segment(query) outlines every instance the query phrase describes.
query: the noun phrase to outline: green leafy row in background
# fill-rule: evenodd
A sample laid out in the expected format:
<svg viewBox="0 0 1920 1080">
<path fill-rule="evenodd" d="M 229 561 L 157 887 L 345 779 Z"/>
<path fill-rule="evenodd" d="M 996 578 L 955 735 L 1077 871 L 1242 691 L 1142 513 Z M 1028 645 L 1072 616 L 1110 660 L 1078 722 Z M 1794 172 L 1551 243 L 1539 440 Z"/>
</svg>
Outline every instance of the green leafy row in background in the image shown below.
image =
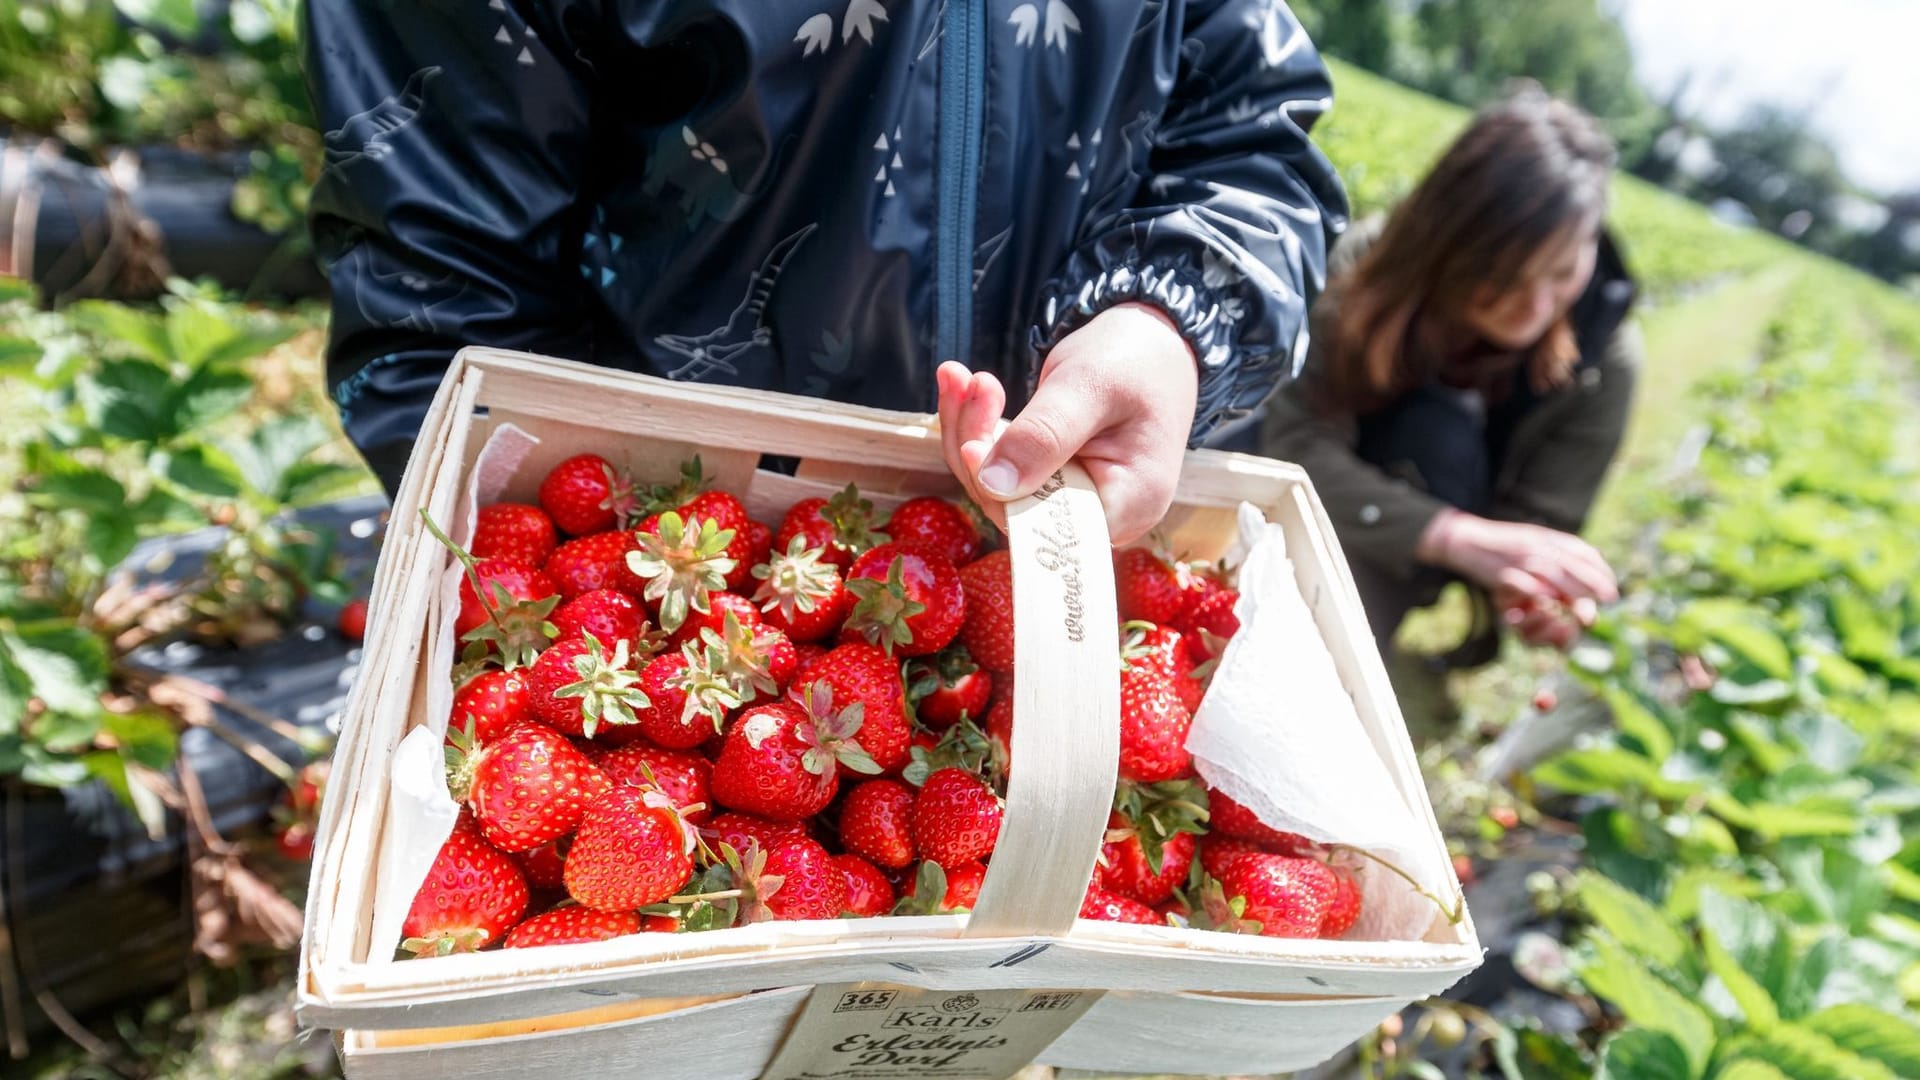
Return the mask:
<svg viewBox="0 0 1920 1080">
<path fill-rule="evenodd" d="M 1707 382 L 1700 397 L 1706 437 L 1691 474 L 1647 513 L 1662 523 L 1654 574 L 1628 584 L 1629 602 L 1574 653 L 1575 672 L 1612 710 L 1614 730 L 1535 768 L 1530 784 L 1592 801 L 1581 821 L 1589 869 L 1579 874 L 1576 899 L 1593 924 L 1564 958 L 1567 986 L 1606 1001 L 1629 1025 L 1600 1044 L 1601 1076 L 1663 1080 L 1859 1080 L 1920 1076 L 1920 851 L 1920 546 L 1920 473 L 1914 472 L 1912 404 L 1897 379 L 1900 361 L 1881 349 L 1852 282 L 1812 275 L 1774 324 L 1765 356 L 1752 369 Z M 1573 1044 L 1561 1044 L 1563 1072 L 1543 1059 L 1527 1076 L 1585 1076 L 1586 1059 Z"/>
<path fill-rule="evenodd" d="M 299 0 L 231 0 L 215 13 L 192 0 L 0 0 L 0 123 L 15 138 L 25 133 L 52 136 L 82 152 L 96 154 L 115 146 L 163 143 L 202 151 L 245 151 L 250 168 L 234 192 L 235 215 L 275 233 L 284 233 L 302 251 L 308 188 L 317 174 L 321 153 L 299 64 Z"/>
<path fill-rule="evenodd" d="M 172 759 L 181 716 L 143 692 L 152 678 L 128 659 L 135 647 L 187 637 L 244 644 L 276 634 L 307 596 L 334 603 L 346 598 L 329 537 L 301 528 L 286 511 L 367 489 L 364 470 L 315 455 L 334 435 L 318 416 L 295 413 L 264 420 L 247 412 L 255 390 L 250 365 L 301 328 L 294 319 L 231 305 L 179 282 L 156 309 L 87 302 L 57 314 L 33 310 L 26 288 L 0 278 L 0 380 L 10 407 L 0 432 L 0 738 L 0 777 L 17 775 L 35 784 L 65 785 L 97 776 L 127 795 L 129 767 L 162 770 Z M 164 586 L 122 565 L 142 539 L 217 525 L 227 527 L 203 565 Z"/>
</svg>

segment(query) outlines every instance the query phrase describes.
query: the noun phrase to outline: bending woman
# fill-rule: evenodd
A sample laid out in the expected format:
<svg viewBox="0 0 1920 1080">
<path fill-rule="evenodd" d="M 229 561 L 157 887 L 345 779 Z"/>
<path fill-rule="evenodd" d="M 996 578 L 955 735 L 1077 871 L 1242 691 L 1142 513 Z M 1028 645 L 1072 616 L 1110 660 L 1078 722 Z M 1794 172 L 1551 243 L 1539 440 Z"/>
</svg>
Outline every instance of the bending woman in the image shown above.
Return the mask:
<svg viewBox="0 0 1920 1080">
<path fill-rule="evenodd" d="M 1640 345 L 1636 329 L 1623 321 L 1637 291 L 1604 224 L 1615 147 L 1593 119 L 1530 86 L 1482 112 L 1389 219 L 1357 222 L 1330 258 L 1328 289 L 1313 312 L 1305 372 L 1270 401 L 1261 435 L 1262 453 L 1304 465 L 1329 509 L 1384 652 L 1407 611 L 1432 603 L 1450 580 L 1469 583 L 1476 602 L 1476 630 L 1454 659 L 1469 665 L 1493 658 L 1502 624 L 1534 643 L 1569 644 L 1599 604 L 1616 599 L 1615 576 L 1597 550 L 1577 536 L 1617 448 L 1628 415 Z"/>
</svg>

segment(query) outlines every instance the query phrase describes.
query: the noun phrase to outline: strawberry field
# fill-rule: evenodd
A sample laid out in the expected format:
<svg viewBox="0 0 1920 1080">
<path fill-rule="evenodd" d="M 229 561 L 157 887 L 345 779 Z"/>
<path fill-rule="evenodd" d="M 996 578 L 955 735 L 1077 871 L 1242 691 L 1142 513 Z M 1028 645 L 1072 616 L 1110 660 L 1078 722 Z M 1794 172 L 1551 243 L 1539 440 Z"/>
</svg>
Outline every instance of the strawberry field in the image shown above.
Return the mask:
<svg viewBox="0 0 1920 1080">
<path fill-rule="evenodd" d="M 1872 1080 L 1920 1075 L 1920 547 L 1920 302 L 1765 236 L 1717 224 L 1697 207 L 1623 179 L 1613 219 L 1649 292 L 1649 363 L 1675 392 L 1645 396 L 1595 529 L 1622 576 L 1624 598 L 1566 658 L 1512 647 L 1495 668 L 1449 680 L 1459 717 L 1425 724 L 1410 692 L 1424 770 L 1490 961 L 1452 994 L 1396 1016 L 1315 1077 L 1705 1080 Z M 339 438 L 320 386 L 315 312 L 262 310 L 180 283 L 157 305 L 82 304 L 49 314 L 11 282 L 0 302 L 0 483 L 0 768 L 11 804 L 97 792 L 143 836 L 183 835 L 190 869 L 163 882 L 195 910 L 167 932 L 208 943 L 180 990 L 69 1012 L 47 957 L 8 953 L 7 1016 L 47 1015 L 6 1076 L 295 1076 L 337 1068 L 324 1042 L 298 1040 L 286 1004 L 306 855 L 329 735 L 323 716 L 277 716 L 165 664 L 170 649 L 239 658 L 288 641 L 347 652 L 334 613 L 367 583 L 347 533 L 309 525 L 311 509 L 375 490 Z M 898 565 L 835 551 L 836 537 L 858 534 L 857 499 L 819 507 L 826 543 L 735 521 L 708 496 L 671 486 L 634 495 L 661 519 L 633 551 L 591 551 L 598 521 L 541 526 L 495 512 L 467 586 L 468 663 L 520 649 L 550 657 L 543 620 L 658 649 L 640 618 L 671 623 L 679 671 L 586 647 L 523 672 L 580 730 L 648 724 L 646 739 L 580 757 L 584 768 L 682 790 L 677 811 L 637 803 L 615 823 L 515 821 L 462 826 L 449 861 L 514 857 L 488 933 L 514 946 L 825 912 L 965 908 L 1006 748 L 989 703 L 998 662 L 991 634 L 900 579 Z M 1215 798 L 1210 829 L 1142 739 L 1089 916 L 1243 923 L 1249 912 L 1214 889 L 1243 843 L 1314 855 Z M 1339 65 L 1340 107 L 1321 131 L 1364 213 L 1406 192 L 1465 114 Z M 867 643 L 836 661 L 836 688 L 875 678 L 867 653 L 912 640 L 915 632 L 965 644 L 978 666 L 937 648 L 892 674 L 922 722 L 768 692 L 824 658 L 844 624 Z M 762 804 L 805 797 L 837 809 L 826 843 L 780 844 L 740 823 L 673 881 L 642 883 L 610 870 L 705 810 L 803 821 L 821 807 Z M 222 832 L 180 767 L 185 747 L 211 738 L 273 778 L 275 811 Z M 708 763 L 675 728 L 753 705 L 804 722 L 773 765 L 742 737 Z M 455 759 L 528 687 L 497 667 L 463 689 Z M 549 593 L 479 573 L 529 545 L 541 551 Z M 528 914 L 539 889 L 624 909 L 626 919 Z M 1266 920 L 1337 938 L 1351 913 L 1267 906 Z M 973 526 L 924 505 L 893 527 L 941 543 Z M 407 928 L 411 952 L 454 952 L 473 926 L 418 923 Z M 1187 664 L 1156 626 L 1132 627 L 1135 666 Z M 689 583 L 759 598 L 684 611 Z M 505 749 L 455 766 L 457 784 L 500 771 Z M 601 853 L 576 869 L 551 848 L 562 834 Z M 1132 613 L 1175 625 L 1193 615 L 1138 597 Z M 567 741 L 512 751 L 569 761 Z M 1205 642 L 1232 628 L 1207 621 L 1181 628 Z M 198 558 L 168 555 L 189 537 L 210 537 Z M 810 885 L 760 897 L 767 876 Z M 639 602 L 603 585 L 627 573 Z M 1332 897 L 1352 870 L 1334 859 Z M 769 795 L 768 768 L 794 783 Z M 1193 703 L 1156 700 L 1164 718 Z M 516 622 L 494 604 L 529 605 Z M 868 765 L 905 776 L 868 781 Z"/>
</svg>

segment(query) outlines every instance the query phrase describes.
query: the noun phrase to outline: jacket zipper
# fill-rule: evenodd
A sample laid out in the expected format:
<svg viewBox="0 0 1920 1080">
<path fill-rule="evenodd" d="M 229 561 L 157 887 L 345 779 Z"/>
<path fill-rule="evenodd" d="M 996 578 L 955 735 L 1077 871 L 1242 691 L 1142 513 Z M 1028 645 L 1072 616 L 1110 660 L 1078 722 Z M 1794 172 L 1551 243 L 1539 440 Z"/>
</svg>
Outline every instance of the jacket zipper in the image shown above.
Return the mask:
<svg viewBox="0 0 1920 1080">
<path fill-rule="evenodd" d="M 984 109 L 986 0 L 945 0 L 940 62 L 938 150 L 940 174 L 937 246 L 937 360 L 955 359 L 971 364 L 972 302 L 972 258 Z"/>
</svg>

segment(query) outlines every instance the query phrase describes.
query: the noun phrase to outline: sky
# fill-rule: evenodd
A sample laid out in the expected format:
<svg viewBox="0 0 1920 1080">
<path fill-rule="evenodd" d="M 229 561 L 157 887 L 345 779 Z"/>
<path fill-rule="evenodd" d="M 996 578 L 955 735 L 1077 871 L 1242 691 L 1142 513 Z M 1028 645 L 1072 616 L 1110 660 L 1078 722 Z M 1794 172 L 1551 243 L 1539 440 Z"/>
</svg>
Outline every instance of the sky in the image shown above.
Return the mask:
<svg viewBox="0 0 1920 1080">
<path fill-rule="evenodd" d="M 1711 123 L 1736 120 L 1749 104 L 1764 102 L 1796 107 L 1811 104 L 1814 127 L 1835 146 L 1850 177 L 1869 190 L 1884 194 L 1920 188 L 1920 0 L 1612 0 L 1626 26 L 1643 82 L 1660 93 L 1689 71 L 1694 75 L 1687 104 Z"/>
</svg>

